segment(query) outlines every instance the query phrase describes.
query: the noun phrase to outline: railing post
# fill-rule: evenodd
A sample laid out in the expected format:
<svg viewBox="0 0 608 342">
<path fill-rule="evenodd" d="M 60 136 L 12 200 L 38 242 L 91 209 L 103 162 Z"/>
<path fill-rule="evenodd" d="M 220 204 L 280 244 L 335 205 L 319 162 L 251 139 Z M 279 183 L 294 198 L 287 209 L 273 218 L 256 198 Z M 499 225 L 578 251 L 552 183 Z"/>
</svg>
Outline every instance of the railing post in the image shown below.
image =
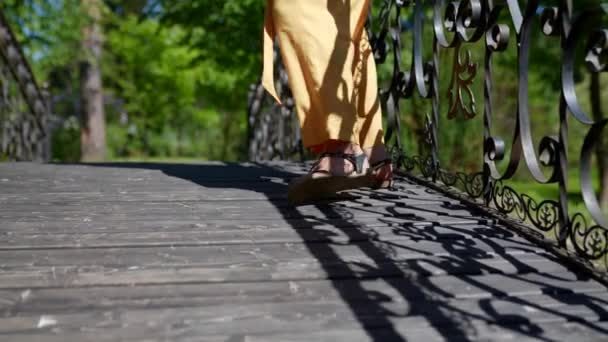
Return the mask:
<svg viewBox="0 0 608 342">
<path fill-rule="evenodd" d="M 559 173 L 559 223 L 558 242 L 559 246 L 565 248 L 567 244 L 567 240 L 570 233 L 570 221 L 568 209 L 568 114 L 567 105 L 564 96 L 563 88 L 560 93 L 559 116 L 559 121 L 560 125 L 558 141 L 559 141 L 558 161 Z M 562 4 L 560 11 L 562 17 L 560 21 L 561 28 L 560 43 L 563 50 L 565 48 L 566 40 L 570 34 L 573 11 L 573 5 L 572 0 L 565 0 Z"/>
<path fill-rule="evenodd" d="M 440 176 L 439 144 L 438 133 L 440 112 L 439 87 L 439 50 L 440 46 L 436 36 L 433 34 L 433 46 L 432 79 L 432 87 L 431 91 L 432 103 L 432 117 L 430 125 L 431 143 L 433 166 L 433 180 L 435 183 Z"/>
</svg>

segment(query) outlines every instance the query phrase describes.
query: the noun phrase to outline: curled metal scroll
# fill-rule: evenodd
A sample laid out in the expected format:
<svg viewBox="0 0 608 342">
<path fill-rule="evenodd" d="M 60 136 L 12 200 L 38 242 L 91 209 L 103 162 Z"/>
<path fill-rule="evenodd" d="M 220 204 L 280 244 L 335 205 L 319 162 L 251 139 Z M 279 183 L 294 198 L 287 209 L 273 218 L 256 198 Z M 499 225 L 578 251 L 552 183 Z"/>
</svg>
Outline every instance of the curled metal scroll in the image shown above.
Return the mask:
<svg viewBox="0 0 608 342">
<path fill-rule="evenodd" d="M 464 119 L 473 119 L 476 115 L 476 105 L 472 87 L 475 78 L 477 74 L 477 64 L 472 62 L 471 54 L 469 50 L 466 51 L 464 60 L 461 58 L 459 46 L 454 52 L 454 58 L 452 74 L 448 92 L 449 107 L 447 115 L 448 119 L 455 119 L 460 113 Z"/>
<path fill-rule="evenodd" d="M 597 225 L 590 225 L 583 215 L 578 213 L 572 217 L 570 226 L 571 238 L 574 243 L 572 244 L 577 253 L 590 260 L 599 260 L 603 258 L 606 259 L 608 256 L 608 230 Z M 607 260 L 604 260 L 604 265 L 606 265 Z"/>
<path fill-rule="evenodd" d="M 401 24 L 385 28 L 386 32 L 390 32 L 395 66 L 392 81 L 386 93 L 391 95 L 386 105 L 393 121 L 399 122 L 399 98 L 410 98 L 416 90 L 422 97 L 431 97 L 434 111 L 438 112 L 442 102 L 437 92 L 439 75 L 438 54 L 440 49 L 452 50 L 457 60 L 451 70 L 452 77 L 446 110 L 451 119 L 464 107 L 458 96 L 460 89 L 465 89 L 465 94 L 471 94 L 467 89 L 474 78 L 457 78 L 458 74 L 472 65 L 468 53 L 463 59 L 459 53 L 462 48 L 485 37 L 484 76 L 484 170 L 472 175 L 448 171 L 439 165 L 436 154 L 439 149 L 436 131 L 441 129 L 436 114 L 427 119 L 425 137 L 421 143 L 429 146 L 430 156 L 409 156 L 400 142 L 394 157 L 406 171 L 419 170 L 423 176 L 439 181 L 448 186 L 458 186 L 473 198 L 485 197 L 486 201 L 504 213 L 512 214 L 552 237 L 563 248 L 570 246 L 580 255 L 587 259 L 597 260 L 608 256 L 608 221 L 600 209 L 591 181 L 591 160 L 597 139 L 606 133 L 607 119 L 596 123 L 580 107 L 575 90 L 574 75 L 577 45 L 586 40 L 584 25 L 574 20 L 572 2 L 564 0 L 556 7 L 541 6 L 541 0 L 530 0 L 521 5 L 519 0 L 507 0 L 504 5 L 494 5 L 493 1 L 474 0 L 448 1 L 432 0 L 434 37 L 433 62 L 424 63 L 421 59 L 422 49 L 418 43 L 422 40 L 423 2 L 417 2 L 410 11 L 414 18 L 414 43 L 413 60 L 410 68 L 403 69 L 399 50 L 401 46 Z M 539 113 L 531 112 L 528 99 L 528 75 L 533 32 L 539 26 L 543 34 L 562 46 L 562 103 L 559 114 L 560 128 L 555 134 L 540 137 L 538 145 L 533 138 L 531 118 Z M 493 105 L 492 101 L 494 80 L 492 72 L 493 55 L 506 50 L 510 46 L 516 50 L 518 58 L 518 86 L 517 111 L 513 117 L 515 126 L 512 142 L 508 147 L 505 140 L 492 133 Z M 587 209 L 595 224 L 587 223 L 583 214 L 568 215 L 567 167 L 568 163 L 566 149 L 568 142 L 567 118 L 568 114 L 589 127 L 581 152 L 580 162 L 582 195 Z M 560 199 L 538 201 L 507 186 L 505 182 L 514 176 L 520 165 L 524 165 L 536 182 L 546 184 L 559 184 Z M 585 61 L 591 72 L 604 72 L 608 63 L 608 31 L 599 27 L 589 35 Z M 429 94 L 420 82 L 428 77 L 421 66 L 430 65 L 430 82 L 433 91 Z M 399 16 L 407 12 L 394 1 Z M 506 159 L 508 164 L 500 171 L 497 163 Z M 504 13 L 508 13 L 510 21 L 500 22 L 505 18 Z M 470 110 L 463 113 L 466 118 L 472 116 Z M 606 14 L 595 10 L 593 15 Z M 590 18 L 586 13 L 579 18 Z"/>
</svg>

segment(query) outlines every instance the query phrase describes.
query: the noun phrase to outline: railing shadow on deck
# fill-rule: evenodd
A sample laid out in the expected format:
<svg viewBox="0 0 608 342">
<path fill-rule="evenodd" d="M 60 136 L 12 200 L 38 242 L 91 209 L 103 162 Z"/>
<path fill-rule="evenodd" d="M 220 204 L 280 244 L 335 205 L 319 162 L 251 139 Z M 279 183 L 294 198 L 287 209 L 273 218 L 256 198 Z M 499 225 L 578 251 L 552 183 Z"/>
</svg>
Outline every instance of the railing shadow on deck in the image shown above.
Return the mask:
<svg viewBox="0 0 608 342">
<path fill-rule="evenodd" d="M 602 112 L 600 73 L 608 72 L 608 7 L 604 1 L 544 0 L 523 1 L 511 0 L 424 1 L 373 0 L 366 28 L 377 65 L 393 72 L 379 74 L 379 97 L 386 124 L 385 142 L 391 147 L 395 166 L 401 171 L 420 174 L 425 179 L 448 190 L 457 187 L 472 200 L 526 223 L 525 233 L 543 244 L 552 244 L 554 249 L 608 281 L 608 215 L 598 193 L 607 193 L 608 185 L 594 185 L 591 171 L 596 163 L 601 171 L 608 169 L 606 134 L 608 123 Z M 252 85 L 248 100 L 250 160 L 290 159 L 297 151 L 303 157 L 296 121 L 294 102 L 280 57 L 275 59 L 275 82 L 284 106 L 280 106 L 264 94 L 261 80 Z M 556 88 L 552 96 L 543 100 L 556 105 L 553 111 L 542 111 L 532 105 L 535 71 L 541 64 L 555 66 L 551 73 L 555 79 L 544 83 L 547 88 Z M 511 182 L 521 178 L 557 192 L 556 196 L 536 196 Z M 536 52 L 550 46 L 553 60 L 531 58 Z M 585 76 L 591 79 L 588 100 L 578 89 Z M 573 193 L 569 175 L 578 174 L 580 189 Z M 518 62 L 500 72 L 495 67 L 507 59 Z M 511 93 L 502 86 L 503 79 L 514 77 Z M 573 198 L 582 198 L 583 210 L 575 208 Z M 469 156 L 466 166 L 458 167 L 463 155 Z M 514 100 L 513 106 L 504 107 L 504 97 Z M 546 121 L 541 135 L 539 117 Z M 583 105 L 586 100 L 591 103 L 590 111 Z M 350 132 L 351 125 L 340 128 Z"/>
<path fill-rule="evenodd" d="M 350 309 L 370 338 L 375 341 L 406 341 L 390 319 L 408 316 L 424 317 L 445 340 L 469 341 L 471 334 L 471 320 L 480 320 L 538 340 L 553 341 L 543 335 L 543 329 L 523 314 L 501 314 L 493 302 L 495 300 L 521 306 L 568 321 L 579 323 L 596 332 L 608 334 L 608 330 L 604 327 L 571 314 L 528 300 L 524 297 L 511 296 L 492 284 L 480 282 L 474 275 L 489 274 L 504 274 L 502 270 L 481 262 L 485 258 L 492 258 L 491 254 L 501 257 L 517 270 L 516 274 L 505 274 L 505 279 L 513 279 L 542 289 L 542 293 L 560 304 L 582 306 L 597 315 L 599 322 L 608 318 L 608 302 L 585 293 L 577 293 L 563 285 L 569 281 L 584 280 L 586 276 L 571 270 L 576 279 L 539 271 L 505 251 L 504 247 L 474 230 L 442 223 L 441 227 L 467 239 L 450 239 L 436 229 L 438 222 L 422 227 L 411 222 L 428 222 L 428 219 L 412 213 L 402 214 L 395 209 L 409 207 L 395 196 L 372 195 L 374 199 L 384 202 L 388 214 L 379 212 L 378 223 L 392 226 L 394 234 L 408 236 L 413 240 L 431 240 L 440 243 L 448 253 L 436 262 L 429 260 L 395 260 L 396 251 L 406 251 L 430 255 L 415 248 L 415 244 L 403 244 L 393 241 L 379 241 L 377 232 L 355 219 L 353 213 L 357 211 L 377 212 L 377 207 L 366 205 L 345 207 L 338 202 L 327 202 L 314 205 L 325 217 L 312 217 L 301 212 L 298 207 L 289 206 L 283 198 L 286 188 L 285 183 L 272 182 L 273 186 L 259 187 L 262 176 L 288 180 L 296 175 L 268 165 L 258 164 L 247 167 L 237 164 L 209 165 L 149 163 L 100 163 L 81 165 L 115 168 L 158 170 L 169 176 L 188 181 L 201 187 L 235 189 L 261 193 L 272 203 L 286 222 L 298 233 L 311 255 L 317 259 L 343 301 Z M 454 304 L 455 296 L 434 283 L 429 265 L 440 273 L 450 274 L 471 287 L 493 295 L 478 298 L 477 302 L 482 314 L 465 311 Z M 361 251 L 371 262 L 342 260 L 334 247 L 343 243 L 330 240 L 335 233 L 322 229 L 322 225 L 332 225 L 346 236 L 351 242 L 357 242 Z M 388 294 L 365 288 L 365 279 L 381 279 L 401 296 L 392 308 L 385 307 L 394 299 Z M 416 207 L 416 211 L 425 210 L 443 215 L 456 208 L 454 204 L 444 203 L 441 211 Z M 504 239 L 512 239 L 514 234 L 506 230 L 501 232 Z M 521 244 L 521 251 L 534 252 L 530 245 Z M 480 242 L 492 247 L 490 253 L 479 247 Z M 231 177 L 245 174 L 249 177 L 238 181 Z M 493 222 L 490 217 L 479 217 L 480 222 Z M 537 272 L 540 277 L 526 278 L 526 274 Z M 309 242 L 311 236 L 320 237 Z M 356 196 L 349 201 L 357 203 Z M 560 286 L 554 284 L 561 280 Z"/>
</svg>

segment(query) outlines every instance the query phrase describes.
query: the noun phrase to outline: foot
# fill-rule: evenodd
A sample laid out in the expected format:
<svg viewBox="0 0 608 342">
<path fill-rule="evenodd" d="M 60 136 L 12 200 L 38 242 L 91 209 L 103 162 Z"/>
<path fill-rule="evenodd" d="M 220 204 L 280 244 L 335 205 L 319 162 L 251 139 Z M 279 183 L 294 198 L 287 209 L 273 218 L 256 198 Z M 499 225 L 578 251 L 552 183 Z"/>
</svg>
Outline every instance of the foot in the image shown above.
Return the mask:
<svg viewBox="0 0 608 342">
<path fill-rule="evenodd" d="M 292 205 L 296 205 L 321 199 L 331 197 L 342 191 L 365 187 L 373 187 L 376 183 L 375 179 L 370 177 L 368 171 L 370 167 L 367 158 L 360 147 L 349 143 L 338 142 L 328 145 L 322 153 L 320 159 L 314 164 L 309 173 L 292 181 L 289 186 L 288 193 L 288 200 Z"/>
<path fill-rule="evenodd" d="M 373 147 L 364 149 L 363 153 L 364 152 L 368 159 L 370 165 L 372 169 L 371 171 L 376 177 L 378 181 L 379 188 L 387 188 L 391 186 L 393 177 L 393 166 L 390 160 L 390 156 L 386 147 L 383 143 L 382 145 L 377 145 Z"/>
<path fill-rule="evenodd" d="M 346 176 L 352 174 L 357 171 L 354 163 L 342 157 L 336 156 L 331 156 L 327 155 L 320 158 L 310 170 L 311 174 L 319 173 L 324 174 L 329 174 L 335 176 Z M 364 154 L 364 152 L 359 145 L 345 142 L 336 142 L 326 147 L 323 153 L 333 154 L 358 155 Z M 370 164 L 366 157 L 363 163 L 361 172 L 365 172 L 369 169 Z"/>
</svg>

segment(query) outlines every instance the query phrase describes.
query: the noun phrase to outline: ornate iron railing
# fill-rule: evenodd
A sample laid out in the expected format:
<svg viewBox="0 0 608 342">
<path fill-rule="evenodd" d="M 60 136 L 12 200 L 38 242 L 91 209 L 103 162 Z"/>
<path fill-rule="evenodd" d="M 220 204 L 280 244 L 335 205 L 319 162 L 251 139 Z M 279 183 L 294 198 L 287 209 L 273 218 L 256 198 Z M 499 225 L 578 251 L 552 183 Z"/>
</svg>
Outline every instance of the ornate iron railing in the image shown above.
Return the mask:
<svg viewBox="0 0 608 342">
<path fill-rule="evenodd" d="M 369 14 L 368 31 L 378 65 L 392 64 L 391 78 L 384 81 L 380 94 L 388 126 L 386 134 L 398 167 L 410 174 L 420 172 L 422 179 L 447 189 L 460 188 L 459 193 L 493 211 L 519 219 L 523 232 L 556 250 L 597 270 L 605 271 L 608 264 L 608 219 L 602 211 L 592 183 L 592 156 L 599 141 L 608 137 L 608 119 L 595 119 L 581 106 L 575 85 L 575 77 L 581 65 L 586 65 L 590 73 L 606 72 L 608 60 L 608 44 L 607 7 L 599 1 L 581 1 L 576 9 L 572 0 L 541 1 L 495 0 L 427 1 L 383 0 L 374 3 L 376 9 Z M 289 158 L 299 151 L 297 129 L 286 130 L 285 126 L 293 127 L 295 118 L 285 73 L 277 60 L 277 89 L 287 105 L 282 107 L 272 103 L 258 84 L 253 86 L 249 100 L 250 152 L 251 159 Z M 559 110 L 554 113 L 531 113 L 529 99 L 530 52 L 536 42 L 531 38 L 538 36 L 534 30 L 540 30 L 552 43 L 560 45 L 561 65 L 553 67 L 561 76 Z M 446 123 L 442 116 L 463 123 L 483 119 L 483 136 L 480 130 L 479 172 L 454 172 L 441 162 L 439 134 Z M 493 105 L 497 81 L 493 72 L 493 60 L 508 48 L 517 50 L 517 87 L 516 110 L 510 118 L 513 122 L 512 140 L 509 144 L 495 132 Z M 409 114 L 402 111 L 400 100 L 413 98 L 428 103 L 431 109 L 421 125 L 423 133 L 415 155 L 413 146 L 404 146 L 403 137 L 408 130 L 402 128 L 401 122 Z M 539 199 L 519 192 L 507 182 L 515 177 L 520 164 L 524 165 L 535 182 L 559 188 L 557 199 Z M 568 172 L 572 170 L 572 160 L 580 171 L 580 187 L 586 212 L 570 212 Z M 585 137 L 579 149 L 581 158 L 568 158 L 569 123 L 574 121 L 585 127 Z M 537 137 L 532 133 L 531 117 L 553 115 L 559 124 L 553 135 Z M 473 86 L 480 65 L 483 65 L 483 115 L 478 115 Z M 442 73 L 440 59 L 452 53 L 452 69 L 445 71 L 450 77 L 446 93 L 441 90 Z M 407 48 L 403 43 L 404 34 L 413 38 Z M 471 52 L 473 46 L 480 46 L 477 56 L 477 60 Z M 407 62 L 402 56 L 405 51 L 412 56 Z"/>
<path fill-rule="evenodd" d="M 49 115 L 49 107 L 45 96 L 35 80 L 30 67 L 4 15 L 0 9 L 0 159 L 17 160 L 47 160 L 49 147 L 46 131 L 46 121 Z"/>
<path fill-rule="evenodd" d="M 288 159 L 298 152 L 303 159 L 304 152 L 301 143 L 299 127 L 294 111 L 294 102 L 288 85 L 287 74 L 275 48 L 275 68 L 277 75 L 276 90 L 283 100 L 284 106 L 271 103 L 264 90 L 261 80 L 255 84 L 251 85 L 248 101 L 248 140 L 249 144 L 248 155 L 251 160 L 257 160 Z"/>
</svg>

